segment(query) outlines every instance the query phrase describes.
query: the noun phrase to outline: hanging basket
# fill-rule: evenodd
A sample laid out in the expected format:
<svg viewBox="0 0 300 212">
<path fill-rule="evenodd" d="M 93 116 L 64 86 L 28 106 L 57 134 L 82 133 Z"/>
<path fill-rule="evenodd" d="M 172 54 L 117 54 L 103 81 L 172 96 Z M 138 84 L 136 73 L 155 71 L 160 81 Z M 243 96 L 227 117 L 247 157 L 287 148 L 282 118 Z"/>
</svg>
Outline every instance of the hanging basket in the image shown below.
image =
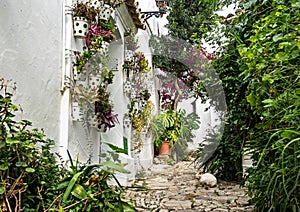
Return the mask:
<svg viewBox="0 0 300 212">
<path fill-rule="evenodd" d="M 111 15 L 113 11 L 112 7 L 110 6 L 111 5 L 105 4 L 101 6 L 100 9 L 99 15 L 99 19 L 107 21 L 109 20 Z"/>
<path fill-rule="evenodd" d="M 89 29 L 89 25 L 86 18 L 84 17 L 75 17 L 73 18 L 74 28 L 74 36 L 78 38 L 85 38 L 87 34 Z"/>
<path fill-rule="evenodd" d="M 125 50 L 125 56 L 124 61 L 128 62 L 133 61 L 134 56 L 134 52 L 131 50 Z"/>
</svg>

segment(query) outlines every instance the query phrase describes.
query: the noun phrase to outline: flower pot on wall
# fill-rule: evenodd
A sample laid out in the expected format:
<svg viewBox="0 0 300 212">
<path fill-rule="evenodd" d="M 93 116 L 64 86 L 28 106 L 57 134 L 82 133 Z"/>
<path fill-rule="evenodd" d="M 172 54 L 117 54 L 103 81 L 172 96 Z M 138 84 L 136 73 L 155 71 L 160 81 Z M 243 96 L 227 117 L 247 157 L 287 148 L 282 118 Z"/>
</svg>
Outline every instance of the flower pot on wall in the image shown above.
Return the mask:
<svg viewBox="0 0 300 212">
<path fill-rule="evenodd" d="M 78 121 L 80 122 L 84 120 L 84 114 L 83 109 L 79 106 L 78 102 L 73 102 L 72 107 L 72 115 L 73 121 Z"/>
<path fill-rule="evenodd" d="M 88 85 L 89 89 L 96 90 L 97 90 L 101 83 L 101 77 L 99 76 L 94 76 L 90 75 L 89 78 Z"/>
<path fill-rule="evenodd" d="M 159 154 L 162 155 L 170 155 L 170 146 L 168 141 L 165 141 L 159 148 Z"/>
<path fill-rule="evenodd" d="M 100 9 L 99 15 L 99 19 L 104 20 L 106 21 L 110 19 L 111 13 L 112 15 L 113 10 L 111 6 L 107 4 L 105 4 L 101 6 Z"/>
<path fill-rule="evenodd" d="M 93 0 L 89 3 L 89 7 L 95 7 L 93 8 L 97 9 L 103 6 L 103 1 L 96 0 Z"/>
<path fill-rule="evenodd" d="M 100 53 L 106 55 L 108 54 L 109 48 L 109 42 L 103 41 L 102 40 L 101 46 Z"/>
<path fill-rule="evenodd" d="M 73 18 L 74 26 L 74 36 L 80 38 L 85 38 L 87 34 L 89 27 L 89 25 L 86 18 L 84 17 L 75 17 Z"/>
<path fill-rule="evenodd" d="M 133 60 L 134 54 L 135 53 L 131 50 L 125 50 L 125 56 L 124 61 L 128 62 Z"/>
<path fill-rule="evenodd" d="M 131 82 L 127 81 L 125 83 L 124 81 L 123 89 L 124 93 L 130 93 L 132 91 L 132 87 Z"/>
<path fill-rule="evenodd" d="M 88 118 L 88 122 L 90 127 L 92 128 L 96 128 L 97 130 L 97 131 L 101 132 L 105 132 L 107 131 L 107 127 L 106 126 L 102 124 L 99 129 L 99 124 L 97 116 L 93 114 L 94 115 L 90 114 Z"/>
<path fill-rule="evenodd" d="M 89 126 L 93 128 L 98 128 L 98 123 L 99 125 L 98 121 L 97 116 L 93 114 L 89 114 L 88 119 Z"/>
</svg>

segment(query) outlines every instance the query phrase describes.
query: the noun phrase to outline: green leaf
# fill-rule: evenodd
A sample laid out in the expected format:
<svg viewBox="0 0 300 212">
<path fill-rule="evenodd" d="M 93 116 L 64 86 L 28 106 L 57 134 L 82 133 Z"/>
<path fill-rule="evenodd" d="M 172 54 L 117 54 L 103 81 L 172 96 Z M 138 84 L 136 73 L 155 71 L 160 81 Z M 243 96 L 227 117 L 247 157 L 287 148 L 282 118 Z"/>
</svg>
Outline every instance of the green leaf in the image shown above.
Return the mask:
<svg viewBox="0 0 300 212">
<path fill-rule="evenodd" d="M 131 172 L 125 169 L 121 166 L 111 161 L 106 161 L 100 164 L 103 166 L 107 166 L 105 167 L 112 169 L 113 171 L 117 171 L 117 172 L 129 174 Z"/>
<path fill-rule="evenodd" d="M 25 171 L 31 173 L 35 172 L 35 169 L 31 168 L 26 168 Z"/>
<path fill-rule="evenodd" d="M 16 166 L 19 167 L 27 167 L 27 163 L 25 162 L 16 162 Z"/>
<path fill-rule="evenodd" d="M 107 145 L 113 150 L 119 153 L 122 153 L 127 154 L 126 150 L 123 149 L 119 147 L 109 143 L 105 142 L 102 142 Z"/>
<path fill-rule="evenodd" d="M 276 42 L 281 39 L 283 38 L 281 37 L 283 37 L 281 33 L 280 34 L 274 35 L 272 39 L 273 39 L 274 42 Z"/>
<path fill-rule="evenodd" d="M 5 190 L 5 188 L 4 187 L 0 187 L 0 195 L 4 194 Z"/>
<path fill-rule="evenodd" d="M 87 195 L 86 191 L 83 186 L 79 185 L 80 184 L 75 184 L 73 191 L 71 193 L 72 195 L 79 199 L 85 199 L 83 198 L 87 197 Z"/>
<path fill-rule="evenodd" d="M 69 181 L 66 181 L 59 183 L 57 187 L 58 191 L 59 190 L 67 187 L 69 183 Z"/>
<path fill-rule="evenodd" d="M 22 142 L 19 140 L 17 140 L 13 138 L 6 138 L 6 143 L 11 144 L 17 144 Z"/>
<path fill-rule="evenodd" d="M 66 202 L 67 198 L 68 200 L 69 195 L 71 192 L 75 184 L 79 177 L 83 172 L 79 172 L 75 174 L 70 181 L 66 190 L 63 196 L 63 202 Z"/>
<path fill-rule="evenodd" d="M 255 96 L 252 91 L 246 98 L 248 102 L 249 102 L 251 106 L 255 106 L 256 100 Z"/>
</svg>

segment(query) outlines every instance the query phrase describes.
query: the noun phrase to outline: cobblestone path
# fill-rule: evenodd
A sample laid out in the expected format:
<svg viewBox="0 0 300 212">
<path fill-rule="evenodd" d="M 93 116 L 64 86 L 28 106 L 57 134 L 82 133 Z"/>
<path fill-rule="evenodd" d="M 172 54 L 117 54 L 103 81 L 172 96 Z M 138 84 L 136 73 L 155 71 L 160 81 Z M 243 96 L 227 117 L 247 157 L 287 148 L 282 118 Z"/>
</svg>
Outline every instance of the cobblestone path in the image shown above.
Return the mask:
<svg viewBox="0 0 300 212">
<path fill-rule="evenodd" d="M 153 165 L 150 170 L 146 171 L 141 179 L 136 180 L 134 186 L 127 188 L 125 195 L 126 199 L 131 199 L 135 204 L 138 211 L 143 211 L 147 212 L 154 211 L 164 212 L 175 211 L 190 212 L 195 211 L 199 212 L 204 211 L 214 211 L 218 212 L 233 211 L 253 211 L 253 207 L 248 204 L 249 198 L 245 195 L 246 191 L 237 184 L 225 182 L 218 182 L 217 187 L 211 188 L 205 188 L 199 185 L 198 181 L 195 177 L 196 171 L 190 163 L 191 162 L 180 162 L 173 166 L 165 165 Z"/>
</svg>

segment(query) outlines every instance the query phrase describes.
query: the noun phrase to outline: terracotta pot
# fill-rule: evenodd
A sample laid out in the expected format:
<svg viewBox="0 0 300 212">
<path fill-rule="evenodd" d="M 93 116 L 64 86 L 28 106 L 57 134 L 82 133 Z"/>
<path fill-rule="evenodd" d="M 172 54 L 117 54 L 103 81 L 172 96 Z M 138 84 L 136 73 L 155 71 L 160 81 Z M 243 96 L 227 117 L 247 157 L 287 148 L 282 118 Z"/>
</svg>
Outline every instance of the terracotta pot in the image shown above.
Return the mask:
<svg viewBox="0 0 300 212">
<path fill-rule="evenodd" d="M 167 141 L 163 143 L 159 148 L 159 154 L 162 155 L 169 155 L 170 153 L 170 149 L 169 142 Z"/>
</svg>

